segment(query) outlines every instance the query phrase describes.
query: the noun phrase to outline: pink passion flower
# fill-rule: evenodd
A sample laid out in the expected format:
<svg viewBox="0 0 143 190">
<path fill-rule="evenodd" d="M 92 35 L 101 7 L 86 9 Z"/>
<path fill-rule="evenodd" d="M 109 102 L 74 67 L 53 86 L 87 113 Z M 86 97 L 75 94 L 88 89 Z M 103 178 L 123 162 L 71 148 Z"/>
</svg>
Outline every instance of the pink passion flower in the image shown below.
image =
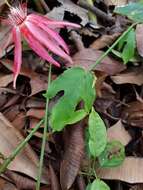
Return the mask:
<svg viewBox="0 0 143 190">
<path fill-rule="evenodd" d="M 72 62 L 71 58 L 69 55 L 69 51 L 68 47 L 64 41 L 60 36 L 54 29 L 58 28 L 62 28 L 66 26 L 75 27 L 79 28 L 80 26 L 76 24 L 71 23 L 62 21 L 56 21 L 48 19 L 48 18 L 41 15 L 35 14 L 33 13 L 28 15 L 27 12 L 27 6 L 25 5 L 19 5 L 16 7 L 10 7 L 10 13 L 8 14 L 8 18 L 6 22 L 12 26 L 12 31 L 13 41 L 15 45 L 14 54 L 14 81 L 13 85 L 15 89 L 16 87 L 16 82 L 18 75 L 20 72 L 21 65 L 22 61 L 22 52 L 21 37 L 23 37 L 27 42 L 33 51 L 37 54 L 42 58 L 52 64 L 60 68 L 60 64 L 49 55 L 48 50 L 70 62 Z"/>
</svg>

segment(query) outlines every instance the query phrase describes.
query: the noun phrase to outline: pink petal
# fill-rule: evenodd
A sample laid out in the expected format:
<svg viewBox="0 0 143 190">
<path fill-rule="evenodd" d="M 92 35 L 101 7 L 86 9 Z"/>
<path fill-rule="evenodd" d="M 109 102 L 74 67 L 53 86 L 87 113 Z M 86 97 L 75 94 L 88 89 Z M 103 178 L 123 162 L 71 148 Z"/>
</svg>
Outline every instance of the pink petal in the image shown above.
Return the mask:
<svg viewBox="0 0 143 190">
<path fill-rule="evenodd" d="M 14 81 L 13 85 L 15 89 L 16 87 L 16 82 L 18 75 L 20 72 L 21 65 L 22 61 L 22 53 L 21 38 L 21 34 L 19 28 L 20 27 L 14 27 L 13 30 L 13 40 L 15 44 L 14 55 Z"/>
<path fill-rule="evenodd" d="M 28 29 L 34 37 L 38 39 L 43 45 L 57 55 L 58 55 L 65 59 L 71 63 L 72 63 L 72 60 L 68 54 L 67 54 L 58 46 L 57 45 L 57 44 L 52 41 L 53 40 L 48 38 L 50 38 L 50 34 L 48 34 L 44 31 L 42 30 L 38 27 L 32 23 L 31 23 L 27 21 L 26 20 L 25 24 L 28 28 Z"/>
<path fill-rule="evenodd" d="M 56 27 L 54 28 L 59 28 L 60 27 L 61 28 L 66 26 L 71 27 L 80 28 L 80 25 L 68 22 L 62 21 L 56 21 L 48 18 L 44 16 L 33 14 L 31 14 L 27 16 L 27 20 L 32 21 L 34 18 L 37 22 L 41 22 L 45 24 L 49 25 L 50 28 L 50 25 Z"/>
<path fill-rule="evenodd" d="M 41 57 L 51 63 L 55 65 L 56 66 L 60 67 L 60 64 L 53 59 L 47 52 L 45 48 L 40 44 L 42 43 L 39 43 L 39 42 L 31 33 L 23 24 L 23 27 L 21 27 L 21 31 L 24 37 L 28 43 L 29 45 L 35 52 L 36 53 Z"/>
<path fill-rule="evenodd" d="M 60 35 L 55 31 L 51 29 L 47 26 L 47 23 L 45 26 L 45 23 L 35 21 L 35 20 L 34 18 L 33 22 L 31 18 L 31 22 L 35 23 L 34 24 L 40 27 L 40 28 L 50 34 L 48 35 L 51 36 L 61 47 L 65 50 L 67 54 L 69 54 L 69 50 L 67 45 Z"/>
</svg>

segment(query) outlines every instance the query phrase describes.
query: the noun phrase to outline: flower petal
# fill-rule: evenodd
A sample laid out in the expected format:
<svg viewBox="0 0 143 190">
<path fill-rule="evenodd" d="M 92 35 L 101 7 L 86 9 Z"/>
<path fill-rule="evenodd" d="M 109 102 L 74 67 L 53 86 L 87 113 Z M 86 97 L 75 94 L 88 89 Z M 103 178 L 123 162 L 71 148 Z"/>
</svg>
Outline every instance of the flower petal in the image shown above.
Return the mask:
<svg viewBox="0 0 143 190">
<path fill-rule="evenodd" d="M 21 38 L 21 34 L 19 28 L 20 27 L 14 27 L 13 30 L 13 40 L 15 44 L 14 55 L 14 81 L 13 85 L 15 89 L 16 87 L 16 82 L 18 75 L 20 72 L 21 65 L 22 61 L 22 53 Z"/>
<path fill-rule="evenodd" d="M 34 37 L 38 39 L 44 46 L 57 55 L 58 55 L 71 63 L 72 63 L 72 61 L 71 57 L 62 50 L 57 44 L 52 41 L 50 34 L 47 33 L 32 23 L 27 21 L 26 20 L 25 24 L 28 28 L 28 29 Z"/>
<path fill-rule="evenodd" d="M 31 22 L 40 27 L 40 28 L 50 34 L 48 35 L 51 36 L 61 47 L 65 50 L 68 55 L 69 53 L 69 49 L 67 45 L 60 35 L 55 31 L 47 26 L 47 24 L 41 22 L 37 22 L 34 18 L 33 21 L 31 18 Z"/>
<path fill-rule="evenodd" d="M 31 14 L 27 16 L 27 20 L 31 21 L 31 20 L 35 19 L 37 22 L 41 22 L 46 24 L 50 26 L 48 27 L 53 26 L 56 28 L 62 28 L 68 26 L 66 27 L 71 27 L 80 28 L 80 25 L 68 22 L 62 21 L 57 21 L 53 20 L 41 15 Z"/>
<path fill-rule="evenodd" d="M 56 61 L 48 54 L 46 50 L 40 43 L 31 33 L 23 24 L 23 27 L 21 27 L 21 31 L 24 37 L 28 43 L 29 45 L 35 52 L 36 53 L 41 57 L 51 63 L 55 65 L 56 66 L 60 67 L 60 64 Z"/>
</svg>

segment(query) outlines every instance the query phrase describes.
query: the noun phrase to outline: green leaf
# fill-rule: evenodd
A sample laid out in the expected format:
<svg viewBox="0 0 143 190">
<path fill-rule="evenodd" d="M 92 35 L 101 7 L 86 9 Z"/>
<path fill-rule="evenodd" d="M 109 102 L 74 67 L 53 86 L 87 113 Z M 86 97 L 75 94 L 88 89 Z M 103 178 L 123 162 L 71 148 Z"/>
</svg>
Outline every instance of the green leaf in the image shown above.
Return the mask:
<svg viewBox="0 0 143 190">
<path fill-rule="evenodd" d="M 107 145 L 105 149 L 100 155 L 98 158 L 99 158 L 99 162 L 102 167 L 115 167 L 121 165 L 125 158 L 125 151 L 124 147 L 120 142 L 116 141 L 112 141 L 112 142 L 107 143 Z"/>
<path fill-rule="evenodd" d="M 128 18 L 136 22 L 143 22 L 143 2 L 138 2 L 134 3 L 130 3 L 124 6 L 118 7 L 115 8 L 114 12 L 120 14 L 127 16 Z"/>
<path fill-rule="evenodd" d="M 50 124 L 53 130 L 56 131 L 61 131 L 66 125 L 75 123 L 79 121 L 85 117 L 90 111 L 92 107 L 95 97 L 95 89 L 93 83 L 94 85 L 95 80 L 94 76 L 89 72 L 81 68 L 72 68 L 67 70 L 55 80 L 52 82 L 45 97 L 50 98 L 50 99 L 57 95 L 58 92 L 64 91 L 64 95 L 60 97 L 58 101 L 52 109 L 51 115 L 50 118 Z M 82 109 L 76 109 L 80 102 L 84 102 Z"/>
<path fill-rule="evenodd" d="M 125 64 L 132 58 L 134 57 L 136 43 L 135 36 L 135 32 L 133 28 L 128 34 L 126 40 L 125 39 L 126 43 L 123 50 L 122 55 L 123 60 Z"/>
<path fill-rule="evenodd" d="M 86 190 L 91 190 L 91 185 L 93 184 L 89 183 L 86 188 Z"/>
<path fill-rule="evenodd" d="M 95 157 L 99 156 L 104 150 L 106 146 L 107 142 L 107 136 L 106 129 L 105 125 L 103 121 L 97 112 L 96 113 L 93 107 L 92 111 L 89 116 L 89 128 L 88 126 L 89 134 L 89 140 L 88 142 L 90 154 Z"/>
<path fill-rule="evenodd" d="M 91 186 L 90 190 L 110 190 L 109 186 L 103 181 L 99 179 L 95 179 L 97 180 L 94 180 Z"/>
</svg>

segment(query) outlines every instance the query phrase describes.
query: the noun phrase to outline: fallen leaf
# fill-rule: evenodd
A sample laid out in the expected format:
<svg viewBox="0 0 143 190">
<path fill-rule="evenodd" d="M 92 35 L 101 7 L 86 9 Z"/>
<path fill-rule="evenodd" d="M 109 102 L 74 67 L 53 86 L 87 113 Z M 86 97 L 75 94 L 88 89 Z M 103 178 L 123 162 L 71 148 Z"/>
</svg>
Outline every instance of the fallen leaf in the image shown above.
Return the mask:
<svg viewBox="0 0 143 190">
<path fill-rule="evenodd" d="M 133 186 L 128 190 L 142 190 L 143 188 L 143 184 L 138 184 Z"/>
<path fill-rule="evenodd" d="M 0 0 L 0 6 L 4 5 L 5 4 L 5 0 Z"/>
<path fill-rule="evenodd" d="M 114 33 L 116 34 L 108 35 L 103 35 L 92 43 L 90 46 L 90 48 L 94 49 L 99 50 L 110 45 L 117 39 L 120 34 L 121 33 Z"/>
<path fill-rule="evenodd" d="M 137 48 L 139 55 L 143 57 L 143 41 L 142 37 L 143 29 L 143 24 L 138 24 L 136 27 L 136 40 Z"/>
<path fill-rule="evenodd" d="M 114 83 L 119 84 L 125 84 L 129 83 L 130 84 L 134 84 L 139 85 L 139 86 L 143 84 L 143 74 L 142 76 L 143 68 L 141 67 L 134 68 L 136 67 L 133 68 L 128 70 L 123 73 L 115 75 L 116 76 L 111 76 L 111 80 L 112 79 Z"/>
<path fill-rule="evenodd" d="M 47 14 L 47 16 L 55 20 L 63 20 L 65 15 L 65 12 L 67 12 L 73 15 L 75 15 L 79 17 L 79 20 L 81 20 L 81 24 L 84 25 L 86 25 L 87 24 L 89 20 L 87 12 L 88 12 L 88 11 L 80 7 L 74 3 L 70 0 L 58 0 L 59 4 L 60 3 L 62 4 L 58 7 L 56 7 L 51 11 Z"/>
<path fill-rule="evenodd" d="M 6 158 L 11 155 L 12 152 L 23 139 L 23 138 L 19 131 L 1 114 L 3 113 L 0 113 L 0 132 L 1 130 L 0 137 L 0 142 L 1 146 L 0 147 L 0 151 Z M 16 156 L 16 157 L 11 163 L 8 168 L 8 169 L 22 173 L 26 174 L 26 175 L 36 179 L 37 177 L 38 160 L 35 154 L 29 145 L 27 145 L 20 154 Z M 42 177 L 42 182 L 47 183 L 47 180 L 48 178 L 45 172 Z"/>
<path fill-rule="evenodd" d="M 6 87 L 7 85 L 13 81 L 13 74 L 0 74 L 0 87 Z"/>
<path fill-rule="evenodd" d="M 131 126 L 142 128 L 143 126 L 143 102 L 137 101 L 132 102 L 128 103 L 128 107 L 124 108 L 124 111 L 123 109 L 121 117 L 123 122 Z"/>
<path fill-rule="evenodd" d="M 51 182 L 51 189 L 54 190 L 61 190 L 60 185 L 58 179 L 58 177 L 57 177 L 53 168 L 49 163 L 50 180 Z"/>
<path fill-rule="evenodd" d="M 132 139 L 128 132 L 126 131 L 120 119 L 116 124 L 109 128 L 108 127 L 107 133 L 108 139 L 109 141 L 116 140 L 120 141 L 125 147 L 131 140 Z"/>
<path fill-rule="evenodd" d="M 73 126 L 70 126 L 70 128 L 67 128 L 66 138 L 65 145 L 65 151 L 61 165 L 60 170 L 60 181 L 62 189 L 65 190 L 69 189 L 72 185 L 77 175 L 80 168 L 81 162 L 83 158 L 84 154 L 84 139 L 83 135 L 84 131 L 84 125 L 83 121 L 82 121 L 77 124 Z"/>
<path fill-rule="evenodd" d="M 3 190 L 20 190 L 18 189 L 17 189 L 15 185 L 11 182 L 1 177 L 0 180 L 0 189 Z"/>
<path fill-rule="evenodd" d="M 29 110 L 28 111 L 26 114 L 26 116 L 33 117 L 37 119 L 42 119 L 44 117 L 45 113 L 45 109 L 34 109 L 32 108 Z"/>
<path fill-rule="evenodd" d="M 85 68 L 86 70 L 90 70 L 89 69 L 104 52 L 102 51 L 97 50 L 89 48 L 88 49 L 84 49 L 80 51 L 73 56 L 73 59 L 74 63 L 67 66 L 75 67 L 73 66 L 79 66 Z M 97 71 L 101 71 L 109 75 L 113 75 L 119 73 L 124 70 L 125 70 L 126 66 L 119 62 L 113 59 L 108 56 L 106 56 L 101 62 L 100 64 L 96 65 L 95 70 Z"/>
<path fill-rule="evenodd" d="M 143 177 L 142 173 L 143 169 L 143 159 L 141 158 L 130 157 L 126 157 L 125 160 L 121 166 L 115 168 L 105 169 L 101 168 L 96 170 L 97 174 L 98 177 L 101 178 L 109 180 L 118 180 L 133 184 L 134 183 L 143 183 Z"/>
</svg>

